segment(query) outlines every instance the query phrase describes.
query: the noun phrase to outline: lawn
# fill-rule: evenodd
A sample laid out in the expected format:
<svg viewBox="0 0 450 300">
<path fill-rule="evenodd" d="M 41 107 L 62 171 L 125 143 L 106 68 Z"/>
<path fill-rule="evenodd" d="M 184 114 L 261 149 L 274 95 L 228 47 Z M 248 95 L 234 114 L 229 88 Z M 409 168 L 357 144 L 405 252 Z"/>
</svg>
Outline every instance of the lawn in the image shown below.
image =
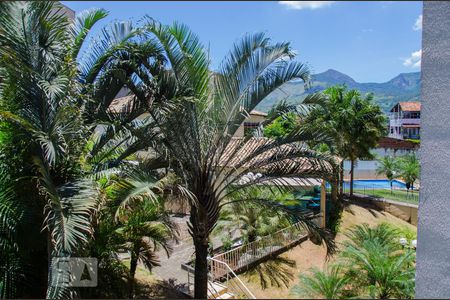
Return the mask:
<svg viewBox="0 0 450 300">
<path fill-rule="evenodd" d="M 419 193 L 417 192 L 409 192 L 409 195 L 406 191 L 396 190 L 391 191 L 386 189 L 355 189 L 354 192 L 360 194 L 368 195 L 381 198 L 402 202 L 414 204 L 418 204 L 418 197 Z"/>
</svg>

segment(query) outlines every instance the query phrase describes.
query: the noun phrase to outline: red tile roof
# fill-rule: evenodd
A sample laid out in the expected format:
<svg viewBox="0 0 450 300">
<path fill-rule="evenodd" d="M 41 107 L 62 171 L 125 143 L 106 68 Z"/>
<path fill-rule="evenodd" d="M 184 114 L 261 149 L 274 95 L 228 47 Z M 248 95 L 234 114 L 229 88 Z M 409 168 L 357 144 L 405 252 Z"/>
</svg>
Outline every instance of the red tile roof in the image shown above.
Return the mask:
<svg viewBox="0 0 450 300">
<path fill-rule="evenodd" d="M 420 111 L 421 109 L 421 103 L 419 102 L 399 102 L 400 108 L 401 106 L 402 111 Z"/>
<path fill-rule="evenodd" d="M 275 164 L 281 167 L 283 166 L 288 166 L 294 172 L 311 172 L 311 170 L 332 172 L 332 166 L 329 164 L 314 158 L 294 157 L 288 159 L 278 160 L 277 156 L 289 149 L 295 151 L 294 149 L 299 146 L 294 143 L 292 144 L 286 144 L 279 146 L 274 146 L 275 141 L 271 139 L 263 137 L 254 137 L 247 139 L 246 138 L 234 137 L 226 148 L 220 160 L 219 165 L 224 166 L 237 168 L 241 167 L 253 169 L 254 168 L 259 169 L 258 164 L 263 169 L 274 166 Z M 261 162 L 273 159 L 274 163 L 264 163 L 260 165 Z M 339 158 L 335 157 L 336 163 L 340 162 Z"/>
</svg>

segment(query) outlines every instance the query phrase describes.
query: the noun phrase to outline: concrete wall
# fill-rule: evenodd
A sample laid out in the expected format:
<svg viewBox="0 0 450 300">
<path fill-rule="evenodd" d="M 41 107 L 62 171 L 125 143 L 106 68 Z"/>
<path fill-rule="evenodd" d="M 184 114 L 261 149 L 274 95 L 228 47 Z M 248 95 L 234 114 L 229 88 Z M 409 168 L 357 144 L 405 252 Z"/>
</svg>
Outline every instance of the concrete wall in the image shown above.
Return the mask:
<svg viewBox="0 0 450 300">
<path fill-rule="evenodd" d="M 422 103 L 421 116 L 422 120 L 421 161 L 421 189 L 419 205 L 418 240 L 416 267 L 416 298 L 450 298 L 450 187 L 449 183 L 450 175 L 450 2 L 444 1 L 424 1 L 423 19 L 422 62 Z"/>
<path fill-rule="evenodd" d="M 355 195 L 354 197 L 356 198 L 358 203 L 363 202 L 374 206 L 379 209 L 387 212 L 417 227 L 418 221 L 418 207 L 417 205 L 405 203 L 394 201 L 382 199 L 376 199 L 369 196 Z"/>
</svg>

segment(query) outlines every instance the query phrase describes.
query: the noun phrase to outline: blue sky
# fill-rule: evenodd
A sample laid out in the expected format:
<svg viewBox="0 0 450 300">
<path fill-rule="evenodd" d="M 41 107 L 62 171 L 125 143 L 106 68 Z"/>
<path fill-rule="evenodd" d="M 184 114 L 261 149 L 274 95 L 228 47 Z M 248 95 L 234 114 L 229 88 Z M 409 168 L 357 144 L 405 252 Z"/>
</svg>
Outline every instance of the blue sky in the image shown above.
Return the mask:
<svg viewBox="0 0 450 300">
<path fill-rule="evenodd" d="M 275 41 L 290 41 L 293 48 L 298 51 L 297 59 L 308 64 L 314 73 L 322 72 L 330 68 L 343 72 L 360 82 L 384 82 L 403 72 L 414 72 L 420 70 L 421 24 L 422 2 L 405 2 L 387 1 L 371 2 L 295 1 L 289 4 L 283 1 L 263 2 L 144 2 L 122 1 L 62 2 L 77 12 L 93 7 L 104 8 L 110 12 L 109 16 L 100 23 L 100 27 L 114 20 L 138 20 L 146 14 L 164 23 L 171 23 L 177 21 L 187 24 L 198 35 L 205 45 L 209 44 L 214 67 L 218 65 L 233 43 L 247 32 L 265 32 Z"/>
</svg>

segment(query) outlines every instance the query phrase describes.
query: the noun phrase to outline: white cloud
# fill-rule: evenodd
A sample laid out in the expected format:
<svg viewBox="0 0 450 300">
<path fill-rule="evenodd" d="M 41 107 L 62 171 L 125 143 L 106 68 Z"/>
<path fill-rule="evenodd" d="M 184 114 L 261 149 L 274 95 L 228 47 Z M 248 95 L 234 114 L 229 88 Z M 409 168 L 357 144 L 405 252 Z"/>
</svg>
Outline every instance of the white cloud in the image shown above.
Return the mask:
<svg viewBox="0 0 450 300">
<path fill-rule="evenodd" d="M 414 68 L 418 68 L 421 66 L 421 62 L 422 50 L 419 50 L 412 53 L 411 54 L 409 58 L 404 59 L 403 64 L 405 66 Z"/>
<path fill-rule="evenodd" d="M 335 2 L 336 1 L 279 1 L 278 3 L 285 6 L 289 9 L 299 10 L 306 9 L 312 9 L 312 10 L 328 6 Z"/>
<path fill-rule="evenodd" d="M 422 14 L 416 19 L 414 26 L 413 25 L 413 30 L 417 31 L 422 30 L 422 21 L 423 17 Z"/>
</svg>

